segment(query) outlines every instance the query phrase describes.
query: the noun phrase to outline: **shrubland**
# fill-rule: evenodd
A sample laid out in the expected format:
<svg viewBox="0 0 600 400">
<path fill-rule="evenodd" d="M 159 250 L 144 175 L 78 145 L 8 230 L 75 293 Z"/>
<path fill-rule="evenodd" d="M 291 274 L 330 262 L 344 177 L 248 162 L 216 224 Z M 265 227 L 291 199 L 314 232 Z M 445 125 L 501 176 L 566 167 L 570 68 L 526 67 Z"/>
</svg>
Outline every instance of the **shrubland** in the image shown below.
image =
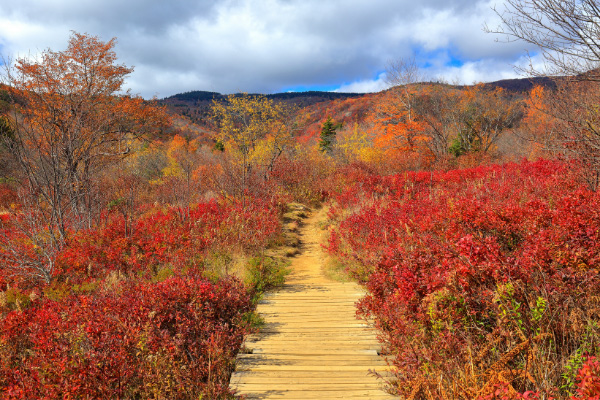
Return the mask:
<svg viewBox="0 0 600 400">
<path fill-rule="evenodd" d="M 557 161 L 523 162 L 444 172 L 418 172 L 387 176 L 364 173 L 338 194 L 330 217 L 339 223 L 330 236 L 328 249 L 346 264 L 350 273 L 366 286 L 368 294 L 358 305 L 362 318 L 372 319 L 382 335 L 385 353 L 395 368 L 390 390 L 409 399 L 591 398 L 599 395 L 596 358 L 600 353 L 599 303 L 597 294 L 599 290 L 600 233 L 599 194 L 578 183 L 567 164 Z"/>
<path fill-rule="evenodd" d="M 96 398 L 194 398 L 204 395 L 217 399 L 229 395 L 228 381 L 235 356 L 250 328 L 252 302 L 274 277 L 283 273 L 283 265 L 260 255 L 261 250 L 277 239 L 281 226 L 277 206 L 255 203 L 245 208 L 238 204 L 229 205 L 212 201 L 191 206 L 185 214 L 171 206 L 161 210 L 151 206 L 140 212 L 140 216 L 127 223 L 121 214 L 109 213 L 101 225 L 72 236 L 61 250 L 56 253 L 50 282 L 46 284 L 31 271 L 19 269 L 3 241 L 1 257 L 3 263 L 1 311 L 3 320 L 1 333 L 0 386 L 6 398 L 58 398 L 85 396 Z M 11 238 L 11 251 L 19 245 L 18 253 L 35 260 L 43 257 L 34 244 L 19 232 L 20 221 L 6 218 L 1 227 L 1 238 Z M 236 264 L 233 259 L 246 254 Z"/>
<path fill-rule="evenodd" d="M 92 291 L 93 283 L 78 286 L 78 293 L 66 295 L 48 292 L 43 300 L 34 299 L 21 311 L 9 313 L 3 317 L 0 385 L 4 398 L 24 399 L 37 398 L 196 398 L 206 395 L 212 398 L 224 398 L 229 391 L 228 382 L 234 356 L 244 337 L 243 313 L 250 310 L 249 296 L 241 282 L 231 279 L 210 282 L 201 276 L 171 277 L 159 282 L 129 281 L 98 288 Z"/>
</svg>

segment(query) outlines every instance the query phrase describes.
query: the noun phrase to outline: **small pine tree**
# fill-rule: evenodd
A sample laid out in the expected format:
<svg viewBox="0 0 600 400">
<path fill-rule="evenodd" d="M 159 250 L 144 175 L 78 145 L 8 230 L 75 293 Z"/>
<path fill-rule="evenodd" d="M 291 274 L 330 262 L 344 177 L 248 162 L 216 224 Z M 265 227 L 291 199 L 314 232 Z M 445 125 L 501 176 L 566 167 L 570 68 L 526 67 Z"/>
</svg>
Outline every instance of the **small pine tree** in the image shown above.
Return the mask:
<svg viewBox="0 0 600 400">
<path fill-rule="evenodd" d="M 222 141 L 218 140 L 217 140 L 214 145 L 213 148 L 215 151 L 223 152 L 225 151 L 225 147 Z"/>
<path fill-rule="evenodd" d="M 332 152 L 336 137 L 336 130 L 340 128 L 342 124 L 334 124 L 334 123 L 331 117 L 328 117 L 326 121 L 323 124 L 321 129 L 319 145 L 319 150 L 324 153 L 330 154 Z"/>
</svg>

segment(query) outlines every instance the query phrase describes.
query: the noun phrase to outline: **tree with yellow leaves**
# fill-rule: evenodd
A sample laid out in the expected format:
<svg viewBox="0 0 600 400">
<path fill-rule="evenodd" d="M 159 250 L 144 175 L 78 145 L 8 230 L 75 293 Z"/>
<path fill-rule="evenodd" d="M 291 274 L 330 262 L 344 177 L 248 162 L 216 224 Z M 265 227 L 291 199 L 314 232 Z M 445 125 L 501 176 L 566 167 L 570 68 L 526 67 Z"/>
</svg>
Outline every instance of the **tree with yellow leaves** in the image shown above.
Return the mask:
<svg viewBox="0 0 600 400">
<path fill-rule="evenodd" d="M 182 198 L 176 200 L 181 200 L 185 204 L 186 210 L 189 210 L 191 200 L 192 188 L 192 178 L 199 161 L 197 153 L 199 145 L 197 140 L 191 140 L 180 135 L 175 135 L 169 144 L 167 150 L 168 165 L 163 171 L 164 177 L 171 177 L 183 184 Z"/>
<path fill-rule="evenodd" d="M 262 167 L 263 177 L 267 178 L 275 162 L 285 151 L 294 146 L 293 135 L 296 125 L 292 117 L 292 112 L 282 103 L 277 103 L 263 95 L 251 95 L 244 93 L 229 95 L 224 102 L 214 101 L 212 109 L 213 118 L 219 129 L 216 137 L 226 150 L 235 154 L 241 163 L 241 194 L 242 200 L 249 187 L 250 179 L 258 167 Z"/>
</svg>

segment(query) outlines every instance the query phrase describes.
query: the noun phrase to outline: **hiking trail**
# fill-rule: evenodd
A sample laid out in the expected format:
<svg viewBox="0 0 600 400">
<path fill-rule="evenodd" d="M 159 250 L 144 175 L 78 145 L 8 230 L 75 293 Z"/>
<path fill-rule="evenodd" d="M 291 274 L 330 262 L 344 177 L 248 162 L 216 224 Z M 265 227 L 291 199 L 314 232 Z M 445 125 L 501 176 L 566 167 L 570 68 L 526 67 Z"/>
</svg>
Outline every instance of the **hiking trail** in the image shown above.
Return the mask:
<svg viewBox="0 0 600 400">
<path fill-rule="evenodd" d="M 284 285 L 277 290 L 266 294 L 259 304 L 257 310 L 265 322 L 259 333 L 251 336 L 245 342 L 246 352 L 238 355 L 236 371 L 232 375 L 230 386 L 237 391 L 236 395 L 244 395 L 249 399 L 390 399 L 395 398 L 382 390 L 383 382 L 371 374 L 370 369 L 384 374 L 388 368 L 383 358 L 378 355 L 379 344 L 374 330 L 355 317 L 356 310 L 355 302 L 364 295 L 364 290 L 355 282 L 338 282 L 327 277 L 323 271 L 324 254 L 319 242 L 323 233 L 318 224 L 325 219 L 325 210 L 319 210 L 309 216 L 300 229 L 301 251 L 292 261 L 289 274 Z"/>
</svg>

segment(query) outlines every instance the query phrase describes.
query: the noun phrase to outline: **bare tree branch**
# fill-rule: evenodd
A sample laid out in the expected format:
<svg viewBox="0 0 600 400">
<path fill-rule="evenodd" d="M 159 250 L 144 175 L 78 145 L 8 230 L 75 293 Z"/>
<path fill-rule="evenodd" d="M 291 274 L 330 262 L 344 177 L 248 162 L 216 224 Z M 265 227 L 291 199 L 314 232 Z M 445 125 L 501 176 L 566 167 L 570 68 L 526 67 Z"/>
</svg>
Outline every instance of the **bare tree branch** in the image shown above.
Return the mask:
<svg viewBox="0 0 600 400">
<path fill-rule="evenodd" d="M 503 8 L 494 8 L 503 25 L 494 28 L 486 26 L 484 31 L 503 35 L 507 41 L 521 40 L 538 48 L 545 62 L 545 70 L 540 70 L 533 65 L 533 61 L 530 56 L 530 66 L 522 70 L 534 76 L 570 76 L 585 80 L 600 81 L 600 7 L 596 0 L 506 0 Z"/>
</svg>

